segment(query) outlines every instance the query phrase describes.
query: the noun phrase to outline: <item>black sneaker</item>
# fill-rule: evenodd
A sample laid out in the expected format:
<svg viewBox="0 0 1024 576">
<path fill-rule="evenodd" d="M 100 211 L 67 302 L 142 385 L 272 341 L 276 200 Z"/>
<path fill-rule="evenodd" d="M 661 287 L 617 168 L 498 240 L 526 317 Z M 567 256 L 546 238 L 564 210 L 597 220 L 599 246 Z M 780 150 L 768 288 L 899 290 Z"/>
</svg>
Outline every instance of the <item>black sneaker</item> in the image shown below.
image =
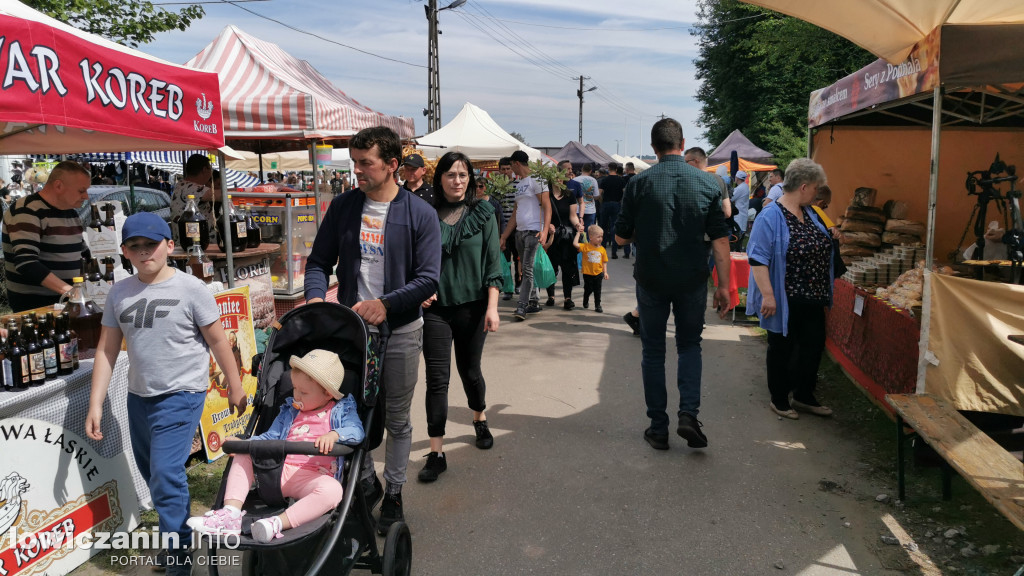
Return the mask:
<svg viewBox="0 0 1024 576">
<path fill-rule="evenodd" d="M 538 313 L 543 310 L 538 303 L 531 303 L 524 311 L 529 314 Z"/>
<path fill-rule="evenodd" d="M 526 309 L 520 305 L 516 309 L 514 315 L 514 319 L 517 321 L 524 321 L 526 318 Z"/>
<path fill-rule="evenodd" d="M 566 299 L 563 305 L 563 306 L 565 310 L 571 310 L 575 308 L 575 304 L 574 303 L 571 299 Z"/>
<path fill-rule="evenodd" d="M 653 428 L 647 428 L 644 433 L 644 437 L 645 439 L 651 447 L 657 450 L 669 450 L 668 434 L 659 434 L 653 431 Z"/>
<path fill-rule="evenodd" d="M 602 304 L 595 304 L 595 309 L 594 307 L 595 312 L 599 313 L 603 313 L 603 309 L 601 305 Z"/>
<path fill-rule="evenodd" d="M 361 489 L 369 510 L 373 510 L 384 494 L 384 489 L 378 477 L 374 474 L 371 479 L 363 479 L 358 483 Z"/>
<path fill-rule="evenodd" d="M 427 463 L 419 473 L 418 478 L 420 482 L 433 482 L 437 480 L 440 474 L 447 470 L 446 456 L 443 453 L 431 452 L 427 456 Z"/>
<path fill-rule="evenodd" d="M 582 307 L 585 309 L 589 309 L 589 300 L 585 298 L 583 301 Z"/>
<path fill-rule="evenodd" d="M 552 307 L 555 305 L 555 300 L 553 297 L 549 297 L 545 302 L 545 306 Z"/>
<path fill-rule="evenodd" d="M 512 299 L 512 293 L 504 293 L 502 298 L 504 301 L 508 301 Z"/>
<path fill-rule="evenodd" d="M 639 335 L 639 328 L 640 322 L 638 317 L 633 316 L 631 312 L 627 312 L 623 317 L 625 322 L 631 329 L 634 336 Z"/>
<path fill-rule="evenodd" d="M 152 570 L 158 572 L 165 572 L 168 563 L 167 558 L 170 552 L 165 548 L 159 551 L 154 557 L 154 562 L 152 566 Z"/>
<path fill-rule="evenodd" d="M 618 259 L 618 255 L 614 253 L 613 253 L 611 257 L 611 259 Z"/>
<path fill-rule="evenodd" d="M 480 449 L 490 449 L 493 445 L 493 437 L 489 430 L 487 421 L 480 421 L 474 420 L 473 423 L 476 435 L 476 446 Z"/>
<path fill-rule="evenodd" d="M 677 429 L 677 434 L 681 437 L 687 440 L 687 445 L 692 448 L 705 448 L 708 444 L 707 438 L 701 430 L 702 424 L 694 416 L 684 412 L 680 417 Z"/>
<path fill-rule="evenodd" d="M 386 535 L 391 525 L 398 521 L 404 521 L 404 516 L 402 504 L 402 496 L 400 492 L 396 494 L 385 494 L 381 506 L 381 510 L 377 528 L 378 534 L 382 536 Z"/>
</svg>

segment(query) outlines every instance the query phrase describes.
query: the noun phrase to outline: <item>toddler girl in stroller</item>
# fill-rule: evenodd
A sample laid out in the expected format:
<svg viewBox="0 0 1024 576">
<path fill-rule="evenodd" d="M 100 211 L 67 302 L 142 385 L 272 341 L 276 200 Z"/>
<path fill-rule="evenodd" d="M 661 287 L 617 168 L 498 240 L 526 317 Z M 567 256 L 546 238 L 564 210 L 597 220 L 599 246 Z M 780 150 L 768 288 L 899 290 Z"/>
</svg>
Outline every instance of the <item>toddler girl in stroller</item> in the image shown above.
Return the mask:
<svg viewBox="0 0 1024 576">
<path fill-rule="evenodd" d="M 289 398 L 269 429 L 251 440 L 313 441 L 322 454 L 328 454 L 336 443 L 356 446 L 363 441 L 365 434 L 352 395 L 342 396 L 340 389 L 345 370 L 337 354 L 317 348 L 302 357 L 292 356 L 289 360 L 294 397 Z M 287 455 L 281 476 L 282 496 L 298 499 L 295 503 L 279 515 L 261 519 L 252 524 L 252 536 L 257 542 L 266 543 L 281 536 L 281 532 L 317 518 L 335 508 L 343 497 L 342 483 L 343 459 L 326 456 L 294 455 Z M 253 465 L 250 456 L 241 454 L 235 457 L 227 477 L 223 508 L 189 520 L 188 525 L 203 534 L 216 535 L 240 534 L 243 514 L 242 507 L 254 479 Z"/>
</svg>

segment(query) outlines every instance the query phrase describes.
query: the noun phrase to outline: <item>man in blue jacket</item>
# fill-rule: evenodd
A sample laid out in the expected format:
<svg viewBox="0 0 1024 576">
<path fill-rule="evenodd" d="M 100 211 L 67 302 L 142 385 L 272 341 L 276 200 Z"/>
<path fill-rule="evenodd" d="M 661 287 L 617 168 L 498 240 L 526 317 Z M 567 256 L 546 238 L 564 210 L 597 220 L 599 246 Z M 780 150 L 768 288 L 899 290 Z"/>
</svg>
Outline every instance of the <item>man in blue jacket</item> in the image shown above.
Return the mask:
<svg viewBox="0 0 1024 576">
<path fill-rule="evenodd" d="M 353 169 L 360 187 L 338 197 L 331 202 L 314 242 L 305 271 L 305 296 L 308 302 L 324 301 L 330 275 L 337 265 L 338 301 L 351 308 L 365 320 L 373 333 L 385 319 L 392 331 L 384 359 L 381 383 L 387 432 L 384 475 L 386 488 L 377 529 L 382 536 L 395 521 L 404 520 L 401 494 L 411 447 L 410 409 L 416 382 L 422 342 L 421 304 L 436 292 L 440 273 L 441 243 L 439 220 L 433 207 L 396 183 L 395 176 L 402 154 L 401 142 L 397 134 L 385 126 L 360 130 L 349 143 Z M 362 480 L 372 508 L 384 491 L 374 471 L 372 458 L 368 453 L 362 472 Z"/>
</svg>

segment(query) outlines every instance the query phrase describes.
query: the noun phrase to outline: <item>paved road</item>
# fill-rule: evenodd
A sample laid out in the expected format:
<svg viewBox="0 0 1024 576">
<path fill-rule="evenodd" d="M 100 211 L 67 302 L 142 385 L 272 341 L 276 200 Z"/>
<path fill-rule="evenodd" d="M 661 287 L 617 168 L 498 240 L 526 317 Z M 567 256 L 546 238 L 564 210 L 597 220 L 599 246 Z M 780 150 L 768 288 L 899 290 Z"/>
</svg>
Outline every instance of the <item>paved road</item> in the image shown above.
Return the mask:
<svg viewBox="0 0 1024 576">
<path fill-rule="evenodd" d="M 694 451 L 673 434 L 669 452 L 655 452 L 641 439 L 646 422 L 639 368 L 640 344 L 620 318 L 633 305 L 631 259 L 611 261 L 612 279 L 605 284 L 605 313 L 549 308 L 521 323 L 512 323 L 512 302 L 502 302 L 502 328 L 488 338 L 483 369 L 488 381 L 488 415 L 496 444 L 491 451 L 476 450 L 470 416 L 459 381 L 453 382 L 447 444 L 448 470 L 435 484 L 417 484 L 415 477 L 429 451 L 421 387 L 414 403 L 414 440 L 409 483 L 404 491 L 407 519 L 413 531 L 415 574 L 493 576 L 531 574 L 612 575 L 639 574 L 708 575 L 796 574 L 807 575 L 888 574 L 873 552 L 884 510 L 865 494 L 823 492 L 818 481 L 857 482 L 855 441 L 830 420 L 806 416 L 798 421 L 782 421 L 768 411 L 763 369 L 765 343 L 748 328 L 732 326 L 709 311 L 704 343 L 703 423 L 711 446 Z M 674 359 L 668 369 L 668 381 L 674 382 Z M 670 390 L 670 407 L 679 398 Z"/>
</svg>

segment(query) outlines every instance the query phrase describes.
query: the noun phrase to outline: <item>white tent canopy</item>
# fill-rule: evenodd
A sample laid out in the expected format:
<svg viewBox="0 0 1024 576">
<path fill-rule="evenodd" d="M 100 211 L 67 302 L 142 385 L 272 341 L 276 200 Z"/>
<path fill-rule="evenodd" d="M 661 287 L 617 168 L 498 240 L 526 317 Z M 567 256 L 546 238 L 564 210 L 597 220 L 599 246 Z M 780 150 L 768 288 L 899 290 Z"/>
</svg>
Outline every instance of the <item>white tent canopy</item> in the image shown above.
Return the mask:
<svg viewBox="0 0 1024 576">
<path fill-rule="evenodd" d="M 527 153 L 531 160 L 538 160 L 544 157 L 541 152 L 522 143 L 500 127 L 485 110 L 467 102 L 457 116 L 438 130 L 416 139 L 426 158 L 438 158 L 448 151 L 460 151 L 474 160 L 497 160 L 508 155 L 517 150 L 521 150 Z"/>
<path fill-rule="evenodd" d="M 310 155 L 308 151 L 288 151 L 290 152 L 267 153 L 262 154 L 263 172 L 313 171 L 313 167 L 310 161 Z M 235 152 L 243 158 L 236 160 L 229 159 L 226 166 L 232 170 L 257 172 L 260 168 L 258 153 L 245 151 Z M 332 152 L 332 158 L 330 162 L 324 165 L 324 169 L 335 170 L 350 170 L 350 157 L 348 148 L 334 148 Z"/>
<path fill-rule="evenodd" d="M 631 157 L 621 156 L 617 154 L 612 154 L 613 159 L 623 165 L 629 162 L 632 162 L 637 172 L 645 170 L 651 167 L 649 164 L 637 157 Z"/>
<path fill-rule="evenodd" d="M 897 63 L 905 59 L 913 47 L 936 28 L 944 24 L 963 25 L 989 25 L 1017 23 L 1024 19 L 1024 4 L 1018 0 L 865 0 L 854 2 L 823 2 L 819 0 L 742 0 L 747 3 L 757 5 L 800 18 L 844 37 L 891 63 Z"/>
</svg>

